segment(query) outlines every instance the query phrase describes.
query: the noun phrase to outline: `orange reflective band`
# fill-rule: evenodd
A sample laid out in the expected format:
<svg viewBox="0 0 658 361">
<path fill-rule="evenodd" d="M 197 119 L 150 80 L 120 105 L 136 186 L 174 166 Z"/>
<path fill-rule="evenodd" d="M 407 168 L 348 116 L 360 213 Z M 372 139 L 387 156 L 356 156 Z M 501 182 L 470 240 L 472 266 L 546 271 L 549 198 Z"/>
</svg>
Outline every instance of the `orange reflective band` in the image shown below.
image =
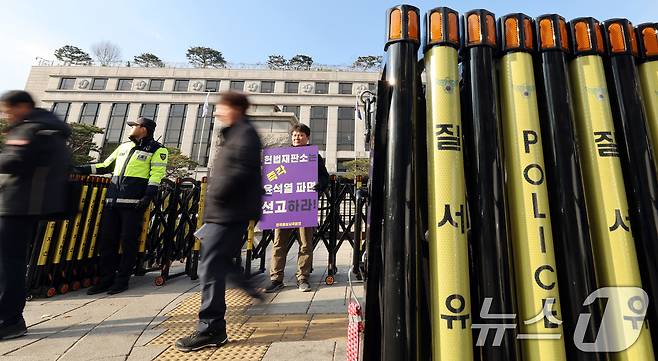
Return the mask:
<svg viewBox="0 0 658 361">
<path fill-rule="evenodd" d="M 642 30 L 642 41 L 644 46 L 645 52 L 644 56 L 654 56 L 658 55 L 658 38 L 657 29 L 650 27 L 648 27 Z"/>
<path fill-rule="evenodd" d="M 419 24 L 418 15 L 415 11 L 409 10 L 407 14 L 408 14 L 408 34 L 409 38 L 419 40 Z"/>
<path fill-rule="evenodd" d="M 601 30 L 598 22 L 595 22 L 594 27 L 595 25 L 595 30 L 597 45 L 597 51 L 600 53 L 604 52 L 603 41 Z"/>
<path fill-rule="evenodd" d="M 442 23 L 442 13 L 437 11 L 432 13 L 430 17 L 430 42 L 435 42 L 443 40 Z"/>
<path fill-rule="evenodd" d="M 539 21 L 540 33 L 540 39 L 541 43 L 540 46 L 542 49 L 555 47 L 555 36 L 553 26 L 553 22 L 549 19 L 543 19 Z"/>
<path fill-rule="evenodd" d="M 490 15 L 486 15 L 487 40 L 490 45 L 496 45 L 496 36 L 495 21 L 494 17 Z"/>
<path fill-rule="evenodd" d="M 568 50 L 569 48 L 568 43 L 568 39 L 566 23 L 564 20 L 560 20 L 560 24 L 559 25 L 560 29 L 561 45 L 563 49 Z"/>
<path fill-rule="evenodd" d="M 398 9 L 396 9 L 391 12 L 390 16 L 389 31 L 389 40 L 396 40 L 402 38 L 402 31 L 401 27 L 402 23 L 401 16 L 401 11 Z"/>
<path fill-rule="evenodd" d="M 607 31 L 608 29 L 608 35 L 610 40 L 611 50 L 613 53 L 617 53 L 626 51 L 626 43 L 625 45 L 623 30 L 620 24 L 616 23 L 612 23 L 614 24 L 609 25 Z"/>
<path fill-rule="evenodd" d="M 523 20 L 524 24 L 524 32 L 525 40 L 524 38 L 525 43 L 525 47 L 529 49 L 532 49 L 533 45 L 532 26 L 532 25 L 529 19 L 525 19 Z"/>
<path fill-rule="evenodd" d="M 519 48 L 519 36 L 517 20 L 514 18 L 509 18 L 505 20 L 505 37 L 506 43 L 505 45 L 507 49 L 514 48 Z"/>
<path fill-rule="evenodd" d="M 633 56 L 637 56 L 638 52 L 638 48 L 636 36 L 632 23 L 629 22 L 627 28 L 627 34 L 630 38 L 631 49 Z"/>
<path fill-rule="evenodd" d="M 590 31 L 589 27 L 587 23 L 582 21 L 575 24 L 574 29 L 575 27 L 575 35 L 576 47 L 578 51 L 584 51 L 591 50 L 592 46 L 590 36 Z"/>
<path fill-rule="evenodd" d="M 468 15 L 468 44 L 477 44 L 481 42 L 481 36 L 480 21 L 479 16 L 475 14 Z"/>
<path fill-rule="evenodd" d="M 448 16 L 448 20 L 449 30 L 448 28 L 449 40 L 452 42 L 458 43 L 459 41 L 458 18 L 456 13 L 449 13 Z"/>
</svg>

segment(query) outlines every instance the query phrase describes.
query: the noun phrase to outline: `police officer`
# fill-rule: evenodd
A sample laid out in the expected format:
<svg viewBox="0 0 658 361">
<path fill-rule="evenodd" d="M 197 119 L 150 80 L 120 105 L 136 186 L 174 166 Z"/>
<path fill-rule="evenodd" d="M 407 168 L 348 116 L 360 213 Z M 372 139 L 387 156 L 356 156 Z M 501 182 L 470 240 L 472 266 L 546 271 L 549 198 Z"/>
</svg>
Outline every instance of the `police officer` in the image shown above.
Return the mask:
<svg viewBox="0 0 658 361">
<path fill-rule="evenodd" d="M 128 289 L 129 280 L 135 266 L 138 246 L 138 236 L 141 230 L 144 212 L 157 193 L 162 179 L 165 174 L 169 154 L 165 147 L 153 139 L 156 123 L 150 119 L 141 117 L 136 120 L 127 123 L 132 128 L 128 142 L 122 144 L 102 163 L 78 167 L 78 171 L 83 174 L 112 174 L 112 181 L 108 191 L 103 216 L 103 231 L 99 246 L 100 259 L 99 268 L 101 279 L 99 283 L 88 290 L 87 294 L 91 295 L 106 292 L 110 294 L 120 293 Z M 123 254 L 118 254 L 120 243 Z"/>
</svg>

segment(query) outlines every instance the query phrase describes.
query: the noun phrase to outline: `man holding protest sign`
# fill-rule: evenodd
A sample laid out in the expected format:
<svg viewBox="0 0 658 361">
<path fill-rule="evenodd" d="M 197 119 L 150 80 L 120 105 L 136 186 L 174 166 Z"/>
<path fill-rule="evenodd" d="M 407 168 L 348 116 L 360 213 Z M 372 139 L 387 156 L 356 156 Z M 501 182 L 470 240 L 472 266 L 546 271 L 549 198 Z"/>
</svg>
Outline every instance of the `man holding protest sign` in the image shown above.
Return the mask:
<svg viewBox="0 0 658 361">
<path fill-rule="evenodd" d="M 283 288 L 284 271 L 288 249 L 287 245 L 294 228 L 288 228 L 299 222 L 274 223 L 275 227 L 270 275 L 272 284 L 266 289 L 266 293 L 273 293 Z M 313 237 L 315 226 L 299 227 L 299 241 L 298 266 L 296 275 L 298 289 L 303 292 L 309 292 L 311 288 L 308 282 L 312 266 L 314 245 L 313 244 Z M 301 211 L 306 210 L 306 204 L 315 204 L 315 212 L 312 223 L 317 225 L 317 203 L 319 192 L 324 192 L 328 185 L 329 177 L 324 160 L 318 153 L 307 155 L 302 153 L 298 158 L 306 157 L 312 159 L 317 154 L 317 183 L 304 187 L 304 182 L 295 182 L 295 189 L 297 193 L 306 191 L 315 193 L 313 203 L 308 199 L 301 199 Z M 292 147 L 304 147 L 309 146 L 310 128 L 303 124 L 294 125 L 291 132 Z M 300 200 L 292 200 L 287 203 L 287 211 L 296 210 Z M 266 195 L 276 193 L 278 189 L 275 183 L 270 190 L 266 184 Z M 284 183 L 281 189 L 282 193 L 286 193 L 286 185 L 293 183 Z M 267 201 L 264 207 L 264 218 L 267 216 Z M 267 167 L 268 159 L 266 155 L 263 166 Z M 290 154 L 292 160 L 297 154 Z M 271 160 L 277 160 L 275 154 Z M 261 228 L 264 228 L 263 221 L 261 221 Z M 274 208 L 273 213 L 278 212 Z"/>
</svg>

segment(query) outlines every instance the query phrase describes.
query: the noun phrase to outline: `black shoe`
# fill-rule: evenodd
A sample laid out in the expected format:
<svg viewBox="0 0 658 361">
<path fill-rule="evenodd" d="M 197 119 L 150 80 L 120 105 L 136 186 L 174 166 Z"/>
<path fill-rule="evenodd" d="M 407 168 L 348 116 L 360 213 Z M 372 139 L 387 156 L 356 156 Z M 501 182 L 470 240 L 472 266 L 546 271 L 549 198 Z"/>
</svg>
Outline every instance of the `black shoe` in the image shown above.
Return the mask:
<svg viewBox="0 0 658 361">
<path fill-rule="evenodd" d="M 265 289 L 265 293 L 272 293 L 276 292 L 281 289 L 284 288 L 284 285 L 282 281 L 272 281 L 271 285 Z"/>
<path fill-rule="evenodd" d="M 107 293 L 109 295 L 113 295 L 121 293 L 127 290 L 128 290 L 129 286 L 128 283 L 122 283 L 116 283 L 111 287 Z"/>
<path fill-rule="evenodd" d="M 10 325 L 6 325 L 0 326 L 0 340 L 7 340 L 17 338 L 25 335 L 27 332 L 25 321 L 22 317 L 18 322 Z"/>
<path fill-rule="evenodd" d="M 87 290 L 87 295 L 93 295 L 103 293 L 107 291 L 111 288 L 112 288 L 112 282 L 102 281 L 97 284 L 97 285 L 93 286 Z"/>
<path fill-rule="evenodd" d="M 228 343 L 228 338 L 225 331 L 221 332 L 210 332 L 202 333 L 198 331 L 194 331 L 191 335 L 178 339 L 175 344 L 176 349 L 182 352 L 196 351 L 208 347 L 220 347 Z"/>
</svg>

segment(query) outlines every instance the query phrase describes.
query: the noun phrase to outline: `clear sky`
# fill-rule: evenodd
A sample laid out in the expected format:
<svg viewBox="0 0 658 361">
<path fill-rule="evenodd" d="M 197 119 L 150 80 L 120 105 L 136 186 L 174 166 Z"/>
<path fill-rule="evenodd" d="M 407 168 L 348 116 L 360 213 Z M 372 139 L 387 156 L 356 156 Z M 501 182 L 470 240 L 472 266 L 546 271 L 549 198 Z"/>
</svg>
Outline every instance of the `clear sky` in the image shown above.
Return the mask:
<svg viewBox="0 0 658 361">
<path fill-rule="evenodd" d="M 359 55 L 382 55 L 385 32 L 385 10 L 401 2 L 385 0 L 328 0 L 322 1 L 302 0 L 190 0 L 186 1 L 164 0 L 112 0 L 108 1 L 70 0 L 0 0 L 0 41 L 2 48 L 0 59 L 0 92 L 14 88 L 23 88 L 31 65 L 35 63 L 36 56 L 54 60 L 53 51 L 64 45 L 71 44 L 90 52 L 91 45 L 102 40 L 113 42 L 121 47 L 123 59 L 128 60 L 143 52 L 151 52 L 168 62 L 185 62 L 185 50 L 191 46 L 205 46 L 221 50 L 228 62 L 241 63 L 264 62 L 269 54 L 281 54 L 288 58 L 300 53 L 312 56 L 316 63 L 338 65 L 351 63 Z M 486 8 L 498 16 L 513 12 L 523 12 L 533 17 L 547 13 L 558 13 L 568 20 L 579 16 L 592 16 L 600 20 L 623 16 L 637 24 L 650 21 L 658 22 L 658 0 L 564 0 L 550 1 L 486 0 L 436 1 L 418 0 L 408 3 L 421 8 L 421 14 L 434 7 L 447 5 L 461 13 L 476 8 Z"/>
</svg>

